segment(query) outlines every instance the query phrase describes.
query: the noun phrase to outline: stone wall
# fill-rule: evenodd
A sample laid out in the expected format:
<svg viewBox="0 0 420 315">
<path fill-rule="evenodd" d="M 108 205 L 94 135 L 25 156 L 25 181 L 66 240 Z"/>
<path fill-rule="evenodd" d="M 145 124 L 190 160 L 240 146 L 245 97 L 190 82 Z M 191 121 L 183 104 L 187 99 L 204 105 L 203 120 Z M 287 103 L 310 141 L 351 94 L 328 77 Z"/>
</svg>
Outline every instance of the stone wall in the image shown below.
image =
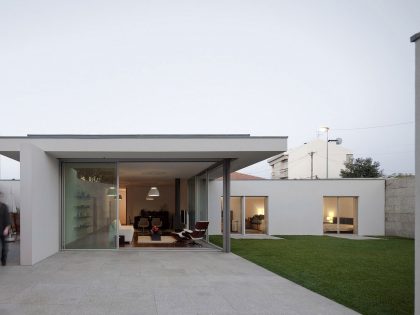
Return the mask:
<svg viewBox="0 0 420 315">
<path fill-rule="evenodd" d="M 385 185 L 385 234 L 391 236 L 399 236 L 403 237 L 414 238 L 414 226 L 415 218 L 414 214 L 415 204 L 415 176 L 407 176 L 406 177 L 387 179 Z"/>
</svg>

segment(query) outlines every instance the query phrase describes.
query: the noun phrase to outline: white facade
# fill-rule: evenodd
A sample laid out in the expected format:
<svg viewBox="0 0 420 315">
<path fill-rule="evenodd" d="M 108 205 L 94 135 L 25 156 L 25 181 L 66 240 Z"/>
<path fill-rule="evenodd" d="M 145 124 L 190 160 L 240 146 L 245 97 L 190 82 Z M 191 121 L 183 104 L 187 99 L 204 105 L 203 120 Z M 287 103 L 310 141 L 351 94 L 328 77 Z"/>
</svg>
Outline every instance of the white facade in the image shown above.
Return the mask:
<svg viewBox="0 0 420 315">
<path fill-rule="evenodd" d="M 60 244 L 60 236 L 63 232 L 62 207 L 61 203 L 63 195 L 61 183 L 61 162 L 74 160 L 94 163 L 98 161 L 112 163 L 116 166 L 117 162 L 121 161 L 198 162 L 209 162 L 211 166 L 223 163 L 227 173 L 249 166 L 276 154 L 283 152 L 287 149 L 287 137 L 252 137 L 248 135 L 30 135 L 26 137 L 0 137 L 0 154 L 20 162 L 21 177 L 20 182 L 20 200 L 21 204 L 20 215 L 21 228 L 20 239 L 20 265 L 32 265 L 56 253 L 62 248 Z M 223 250 L 230 251 L 230 245 L 228 241 Z M 208 165 L 197 171 L 197 173 L 207 170 Z M 223 175 L 222 171 L 213 175 L 219 177 Z M 81 225 L 72 228 L 86 227 Z"/>
<path fill-rule="evenodd" d="M 385 195 L 385 181 L 381 179 L 337 179 L 335 180 L 248 180 L 231 182 L 231 196 L 249 196 L 267 197 L 267 207 L 266 211 L 267 223 L 267 234 L 274 235 L 323 235 L 323 196 L 358 197 L 358 235 L 384 235 L 385 231 L 384 213 Z M 220 198 L 222 194 L 222 182 L 212 180 L 209 184 L 209 219 L 210 223 L 209 234 L 220 234 L 221 220 Z"/>
<path fill-rule="evenodd" d="M 327 148 L 326 140 L 317 139 L 269 159 L 268 162 L 272 168 L 272 179 L 311 179 L 311 158 L 312 160 L 312 174 L 313 178 L 326 178 Z M 350 150 L 338 145 L 334 142 L 329 142 L 328 147 L 328 178 L 340 178 L 340 170 L 345 168 L 344 163 L 353 156 Z"/>
</svg>

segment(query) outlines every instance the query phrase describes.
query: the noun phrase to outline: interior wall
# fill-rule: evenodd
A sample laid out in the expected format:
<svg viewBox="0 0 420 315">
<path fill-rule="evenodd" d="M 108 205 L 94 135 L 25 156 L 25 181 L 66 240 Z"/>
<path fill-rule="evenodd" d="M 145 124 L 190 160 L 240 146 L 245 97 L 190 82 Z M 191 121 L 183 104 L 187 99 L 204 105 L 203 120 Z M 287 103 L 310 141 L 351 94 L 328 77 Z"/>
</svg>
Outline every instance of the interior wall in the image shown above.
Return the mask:
<svg viewBox="0 0 420 315">
<path fill-rule="evenodd" d="M 264 215 L 265 213 L 265 197 L 246 197 L 245 202 L 245 212 L 246 218 L 249 218 L 254 216 L 255 215 Z"/>
<path fill-rule="evenodd" d="M 153 211 L 164 210 L 174 213 L 175 207 L 175 185 L 174 183 L 170 185 L 158 186 L 160 194 L 161 195 L 153 200 L 146 200 L 146 197 L 150 189 L 150 186 L 127 186 L 126 190 L 127 192 L 127 212 L 128 220 L 134 221 L 134 217 L 140 215 L 141 210 L 144 209 L 149 211 Z"/>
<path fill-rule="evenodd" d="M 242 197 L 231 197 L 230 203 L 232 212 L 232 231 L 230 232 L 241 232 L 242 221 L 241 217 L 242 207 Z"/>
<path fill-rule="evenodd" d="M 355 215 L 354 210 L 354 206 L 355 206 L 353 197 L 340 197 L 339 200 L 339 212 L 340 217 L 345 218 L 354 218 Z"/>
<path fill-rule="evenodd" d="M 183 210 L 188 210 L 188 180 L 186 179 L 181 179 L 180 182 L 180 209 Z"/>
<path fill-rule="evenodd" d="M 327 221 L 327 217 L 329 217 L 331 222 L 333 217 L 337 217 L 337 198 L 335 197 L 324 197 L 323 202 L 323 207 L 324 219 L 325 223 Z"/>
<path fill-rule="evenodd" d="M 129 224 L 129 223 L 126 211 L 127 210 L 126 203 L 127 202 L 126 195 L 126 189 L 122 188 L 120 189 L 119 190 L 119 195 L 123 198 L 121 199 L 120 199 L 118 204 L 119 206 L 119 219 L 122 225 L 124 225 Z"/>
<path fill-rule="evenodd" d="M 231 228 L 231 232 L 236 233 L 240 233 L 242 228 L 242 218 L 241 220 L 242 212 L 242 197 L 234 196 L 233 195 L 230 199 L 231 217 L 232 223 Z M 222 215 L 223 203 L 223 197 L 221 197 L 220 200 L 220 212 Z M 221 225 L 223 231 L 223 229 L 222 220 Z"/>
</svg>

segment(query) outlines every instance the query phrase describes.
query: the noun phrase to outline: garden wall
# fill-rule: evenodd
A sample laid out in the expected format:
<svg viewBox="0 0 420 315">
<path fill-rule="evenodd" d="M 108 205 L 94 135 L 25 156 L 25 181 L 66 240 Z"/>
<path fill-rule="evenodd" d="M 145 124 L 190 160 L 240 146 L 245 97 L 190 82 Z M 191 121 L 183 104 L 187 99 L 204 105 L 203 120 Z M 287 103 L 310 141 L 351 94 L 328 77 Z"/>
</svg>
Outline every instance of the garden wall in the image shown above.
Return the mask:
<svg viewBox="0 0 420 315">
<path fill-rule="evenodd" d="M 414 214 L 415 204 L 415 176 L 406 176 L 406 177 L 387 179 L 385 185 L 385 234 L 391 236 L 396 236 L 414 238 L 414 226 L 415 218 Z"/>
</svg>

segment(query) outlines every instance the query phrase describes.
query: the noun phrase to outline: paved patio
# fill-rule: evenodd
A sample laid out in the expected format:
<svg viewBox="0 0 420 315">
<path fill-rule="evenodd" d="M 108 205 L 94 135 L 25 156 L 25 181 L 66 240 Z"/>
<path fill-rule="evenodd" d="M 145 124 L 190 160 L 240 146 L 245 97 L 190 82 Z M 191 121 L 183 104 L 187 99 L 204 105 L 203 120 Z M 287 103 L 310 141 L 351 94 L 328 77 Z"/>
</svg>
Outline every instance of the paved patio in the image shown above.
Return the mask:
<svg viewBox="0 0 420 315">
<path fill-rule="evenodd" d="M 195 314 L 320 314 L 357 314 L 347 308 L 299 286 L 235 255 L 218 252 L 134 251 L 76 251 L 74 252 L 61 252 L 33 266 L 7 266 L 0 269 L 0 314 L 151 314 L 180 314 L 184 315 Z"/>
</svg>

